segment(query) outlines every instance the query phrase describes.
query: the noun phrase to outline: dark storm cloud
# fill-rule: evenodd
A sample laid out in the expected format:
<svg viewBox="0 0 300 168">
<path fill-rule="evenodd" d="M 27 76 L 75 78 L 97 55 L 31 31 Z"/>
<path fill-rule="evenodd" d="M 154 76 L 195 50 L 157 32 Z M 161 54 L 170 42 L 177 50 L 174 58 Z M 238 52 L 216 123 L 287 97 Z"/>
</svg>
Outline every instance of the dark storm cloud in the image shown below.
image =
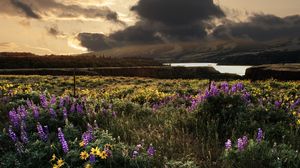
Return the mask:
<svg viewBox="0 0 300 168">
<path fill-rule="evenodd" d="M 82 19 L 80 18 L 93 19 L 102 18 L 118 23 L 125 24 L 118 19 L 118 14 L 107 7 L 86 7 L 75 4 L 73 5 L 69 4 L 65 4 L 54 0 L 0 0 L 0 13 L 13 16 L 21 16 L 25 17 L 38 19 L 43 18 L 41 19 L 53 18 L 57 19 L 64 18 L 69 18 Z"/>
<path fill-rule="evenodd" d="M 113 47 L 114 45 L 115 47 L 115 42 L 105 36 L 106 35 L 95 33 L 80 33 L 77 35 L 77 39 L 79 40 L 81 45 L 86 48 L 90 51 L 98 51 L 108 49 Z"/>
<path fill-rule="evenodd" d="M 224 38 L 244 38 L 256 41 L 269 41 L 279 39 L 288 39 L 300 37 L 300 16 L 298 15 L 290 16 L 282 18 L 272 15 L 255 15 L 250 17 L 249 21 L 236 23 L 237 22 L 228 22 L 216 28 L 213 34 L 215 37 Z"/>
<path fill-rule="evenodd" d="M 19 0 L 10 0 L 11 4 L 17 8 L 18 9 L 22 11 L 26 16 L 31 18 L 38 19 L 41 17 L 33 11 L 30 6 L 24 3 Z"/>
<path fill-rule="evenodd" d="M 183 41 L 197 39 L 202 38 L 206 36 L 206 33 L 202 24 L 200 23 L 190 24 L 186 25 L 170 26 L 165 25 L 160 23 L 140 21 L 133 26 L 128 27 L 124 30 L 116 32 L 110 35 L 110 38 L 127 43 L 146 43 L 163 42 L 165 38 L 168 41 Z"/>
<path fill-rule="evenodd" d="M 154 24 L 150 25 L 151 24 L 147 23 L 141 21 L 132 26 L 128 27 L 125 29 L 121 31 L 118 31 L 110 35 L 109 38 L 113 39 L 120 42 L 127 43 L 144 43 L 161 42 L 161 39 L 155 35 L 156 31 L 156 27 Z"/>
<path fill-rule="evenodd" d="M 138 41 L 140 36 L 140 41 L 145 43 L 148 38 L 151 41 L 157 41 L 159 37 L 163 39 L 167 39 L 171 41 L 178 40 L 186 40 L 203 38 L 206 34 L 205 27 L 203 21 L 207 20 L 213 17 L 221 17 L 225 15 L 220 8 L 214 4 L 212 0 L 140 0 L 136 5 L 132 7 L 132 11 L 135 11 L 140 17 L 142 21 L 137 23 L 136 25 L 128 28 L 123 31 L 118 32 L 114 35 L 110 35 L 113 37 L 117 37 L 123 39 L 134 39 L 134 41 Z M 140 34 L 139 37 L 134 34 Z"/>
<path fill-rule="evenodd" d="M 135 11 L 139 15 L 140 19 L 135 25 L 128 27 L 123 30 L 113 33 L 106 37 L 107 38 L 113 41 L 117 41 L 118 45 L 142 44 L 157 43 L 192 40 L 204 38 L 207 35 L 204 21 L 214 17 L 223 17 L 224 14 L 220 8 L 213 3 L 213 0 L 140 0 L 136 5 L 132 7 L 132 11 Z M 96 48 L 98 50 L 100 49 L 96 47 L 89 47 L 85 45 L 87 49 Z M 100 38 L 96 38 L 100 41 L 97 43 L 102 43 Z M 95 41 L 94 37 L 91 41 Z M 88 41 L 88 38 L 84 39 Z M 87 43 L 92 45 L 92 43 Z"/>
<path fill-rule="evenodd" d="M 132 10 L 137 12 L 139 16 L 148 20 L 162 22 L 160 23 L 171 25 L 178 25 L 189 24 L 204 20 L 214 16 L 217 17 L 224 16 L 224 14 L 220 8 L 214 4 L 212 0 L 140 0 L 137 5 L 132 7 Z"/>
</svg>

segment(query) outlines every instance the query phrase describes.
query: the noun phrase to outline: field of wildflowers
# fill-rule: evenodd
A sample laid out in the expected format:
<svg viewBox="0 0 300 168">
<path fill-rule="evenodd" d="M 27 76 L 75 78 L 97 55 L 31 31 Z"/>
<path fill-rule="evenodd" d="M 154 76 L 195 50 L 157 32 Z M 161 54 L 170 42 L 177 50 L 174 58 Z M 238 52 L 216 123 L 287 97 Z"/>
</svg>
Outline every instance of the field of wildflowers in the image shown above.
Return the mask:
<svg viewBox="0 0 300 168">
<path fill-rule="evenodd" d="M 210 82 L 206 80 L 162 80 L 146 78 L 102 77 L 91 77 L 81 76 L 77 78 L 76 95 L 73 95 L 72 87 L 73 83 L 72 77 L 40 76 L 0 76 L 0 146 L 0 167 L 31 167 L 73 168 L 78 167 L 132 167 L 136 168 L 147 167 L 189 168 L 198 167 L 258 167 L 280 167 L 296 168 L 300 167 L 300 82 L 281 82 L 272 80 L 252 82 L 248 81 L 226 81 Z"/>
</svg>

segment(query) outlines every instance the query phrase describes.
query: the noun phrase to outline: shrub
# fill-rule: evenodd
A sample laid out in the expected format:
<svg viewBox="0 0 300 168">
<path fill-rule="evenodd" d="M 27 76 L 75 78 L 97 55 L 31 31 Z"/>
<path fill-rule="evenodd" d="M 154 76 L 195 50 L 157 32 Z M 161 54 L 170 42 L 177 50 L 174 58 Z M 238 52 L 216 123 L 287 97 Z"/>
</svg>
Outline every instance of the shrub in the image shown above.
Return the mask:
<svg viewBox="0 0 300 168">
<path fill-rule="evenodd" d="M 252 167 L 261 168 L 296 168 L 300 167 L 300 156 L 298 152 L 294 150 L 289 146 L 285 144 L 275 145 L 272 146 L 268 141 L 264 141 L 260 143 L 255 142 L 251 139 L 248 146 L 244 151 L 240 151 L 236 148 L 226 151 L 224 155 L 224 163 L 225 167 L 232 168 L 254 168 Z"/>
<path fill-rule="evenodd" d="M 224 167 L 228 167 L 233 168 L 231 167 L 242 168 L 254 168 L 252 167 L 263 168 L 271 167 L 274 168 L 295 168 L 300 167 L 300 155 L 297 150 L 294 150 L 289 146 L 283 143 L 278 145 L 275 142 L 273 146 L 269 141 L 264 141 L 264 135 L 263 130 L 259 128 L 257 135 L 255 140 L 251 139 L 249 141 L 247 136 L 243 136 L 241 139 L 240 137 L 234 145 L 229 138 L 225 144 L 225 152 L 223 153 Z"/>
</svg>

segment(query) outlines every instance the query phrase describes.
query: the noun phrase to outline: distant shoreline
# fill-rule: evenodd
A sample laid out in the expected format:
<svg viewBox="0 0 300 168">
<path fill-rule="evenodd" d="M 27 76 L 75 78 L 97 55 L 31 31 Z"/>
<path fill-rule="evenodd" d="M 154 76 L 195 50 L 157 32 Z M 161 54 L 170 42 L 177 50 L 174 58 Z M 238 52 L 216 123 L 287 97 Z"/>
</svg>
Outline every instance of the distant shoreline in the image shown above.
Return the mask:
<svg viewBox="0 0 300 168">
<path fill-rule="evenodd" d="M 125 67 L 110 67 L 88 68 L 50 68 L 16 69 L 0 69 L 0 75 L 42 75 L 65 76 L 71 76 L 75 74 L 77 75 L 100 76 L 113 76 L 136 77 L 146 77 L 164 79 L 203 79 L 222 80 L 239 79 L 262 80 L 272 79 L 285 80 L 300 80 L 300 64 L 272 64 L 266 65 L 254 66 L 246 70 L 245 76 L 241 76 L 233 74 L 227 74 L 221 73 L 216 70 L 212 67 L 181 67 L 159 66 L 147 66 Z"/>
<path fill-rule="evenodd" d="M 180 78 L 185 79 L 212 79 L 216 80 L 221 79 L 241 79 L 242 77 L 238 75 L 232 74 L 223 74 L 217 71 L 211 67 L 196 67 L 192 68 L 188 67 L 181 67 L 159 66 L 151 66 L 145 67 L 139 66 L 141 67 L 110 67 L 88 68 L 48 68 L 26 69 L 0 69 L 0 74 L 3 75 L 49 75 L 60 76 L 62 75 L 71 76 L 75 73 L 77 75 L 103 76 L 113 76 L 136 77 L 146 77 L 164 79 L 176 79 Z"/>
<path fill-rule="evenodd" d="M 263 80 L 273 78 L 273 79 L 284 80 L 300 80 L 300 64 L 265 64 L 267 65 L 254 66 L 246 70 L 245 78 L 251 79 L 254 80 Z"/>
</svg>

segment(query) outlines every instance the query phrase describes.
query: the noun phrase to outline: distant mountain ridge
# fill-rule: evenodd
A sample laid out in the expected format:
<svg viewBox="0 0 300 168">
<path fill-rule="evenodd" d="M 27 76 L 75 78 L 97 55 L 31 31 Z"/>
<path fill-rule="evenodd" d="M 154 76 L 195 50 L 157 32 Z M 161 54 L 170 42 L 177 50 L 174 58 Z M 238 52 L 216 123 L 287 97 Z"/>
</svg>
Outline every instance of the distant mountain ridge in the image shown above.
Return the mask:
<svg viewBox="0 0 300 168">
<path fill-rule="evenodd" d="M 109 49 L 98 52 L 93 52 L 77 55 L 65 56 L 67 55 L 52 55 L 40 56 L 30 53 L 12 53 L 6 52 L 0 53 L 0 64 L 2 67 L 9 67 L 9 64 L 14 64 L 14 61 L 18 61 L 22 67 L 21 63 L 26 64 L 25 68 L 31 68 L 30 63 L 35 68 L 51 67 L 60 68 L 64 66 L 69 67 L 74 67 L 69 64 L 77 65 L 80 67 L 86 67 L 90 66 L 95 67 L 111 66 L 152 65 L 160 65 L 164 63 L 204 62 L 232 65 L 254 65 L 269 64 L 292 63 L 300 63 L 300 39 L 276 41 L 269 43 L 260 43 L 249 41 L 234 39 L 236 40 L 221 40 L 201 41 L 174 43 L 139 45 Z M 14 68 L 19 68 L 14 65 Z"/>
<path fill-rule="evenodd" d="M 242 40 L 234 40 L 230 41 L 226 40 L 219 40 L 217 41 L 204 41 L 180 43 L 146 45 L 142 45 L 110 49 L 99 52 L 94 52 L 95 55 L 104 55 L 117 58 L 135 56 L 146 58 L 152 58 L 157 61 L 165 63 L 174 62 L 208 62 L 221 64 L 246 65 L 274 64 L 281 63 L 300 63 L 300 44 L 299 40 L 293 41 L 287 40 L 279 41 L 275 41 L 271 43 L 260 43 Z M 89 55 L 90 54 L 82 54 L 84 55 Z"/>
</svg>

